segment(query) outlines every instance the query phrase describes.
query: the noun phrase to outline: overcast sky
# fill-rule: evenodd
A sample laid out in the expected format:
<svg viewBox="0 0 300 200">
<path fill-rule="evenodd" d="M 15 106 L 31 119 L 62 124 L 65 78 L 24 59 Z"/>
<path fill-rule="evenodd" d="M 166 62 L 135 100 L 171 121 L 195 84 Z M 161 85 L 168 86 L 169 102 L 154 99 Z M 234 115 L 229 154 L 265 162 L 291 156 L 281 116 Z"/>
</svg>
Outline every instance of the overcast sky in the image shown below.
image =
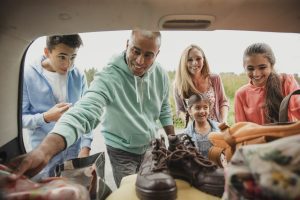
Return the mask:
<svg viewBox="0 0 300 200">
<path fill-rule="evenodd" d="M 233 72 L 238 74 L 243 72 L 242 57 L 244 49 L 249 45 L 256 42 L 264 42 L 269 44 L 272 48 L 276 57 L 276 62 L 275 67 L 278 72 L 292 73 L 296 73 L 300 74 L 300 34 L 282 33 L 245 32 L 241 31 L 212 31 L 208 32 L 204 31 L 167 31 L 169 32 L 162 31 L 162 45 L 157 59 L 167 71 L 172 70 L 176 70 L 178 65 L 181 53 L 190 44 L 197 44 L 203 49 L 206 55 L 212 72 L 218 73 L 223 72 Z M 93 68 L 101 69 L 107 62 L 111 56 L 124 50 L 126 46 L 126 42 L 130 35 L 130 31 L 110 31 L 108 32 L 88 33 L 80 34 L 83 40 L 84 46 L 80 48 L 76 61 L 77 66 L 82 70 L 86 68 Z M 27 54 L 30 60 L 43 53 L 43 49 L 45 45 L 45 36 L 35 41 L 31 46 Z"/>
</svg>

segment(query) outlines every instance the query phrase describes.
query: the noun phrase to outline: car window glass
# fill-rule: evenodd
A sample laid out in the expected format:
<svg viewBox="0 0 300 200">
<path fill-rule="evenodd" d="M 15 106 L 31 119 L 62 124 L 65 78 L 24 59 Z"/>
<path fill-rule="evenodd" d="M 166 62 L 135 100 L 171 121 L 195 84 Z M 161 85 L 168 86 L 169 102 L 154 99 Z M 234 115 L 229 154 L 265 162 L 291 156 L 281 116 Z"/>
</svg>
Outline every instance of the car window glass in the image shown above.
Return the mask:
<svg viewBox="0 0 300 200">
<path fill-rule="evenodd" d="M 169 72 L 170 84 L 174 79 L 174 73 L 177 68 L 182 51 L 190 44 L 195 44 L 199 46 L 204 50 L 212 72 L 220 74 L 224 83 L 225 91 L 230 100 L 231 106 L 229 115 L 229 123 L 233 123 L 233 96 L 236 89 L 247 81 L 247 77 L 243 74 L 244 70 L 242 60 L 244 48 L 253 43 L 260 42 L 268 43 L 272 48 L 275 54 L 276 60 L 275 69 L 279 72 L 294 74 L 299 81 L 299 68 L 300 58 L 298 54 L 300 45 L 300 39 L 299 34 L 244 31 L 162 31 L 162 44 L 156 61 L 160 62 L 164 68 Z M 79 50 L 75 62 L 76 65 L 86 76 L 88 84 L 92 81 L 93 75 L 104 67 L 112 55 L 116 54 L 125 50 L 127 40 L 130 35 L 130 31 L 109 31 L 105 32 L 79 33 L 83 40 L 83 45 Z M 26 55 L 25 66 L 33 62 L 43 55 L 46 37 L 40 37 L 35 40 L 29 48 Z M 23 129 L 24 138 L 26 149 L 30 150 L 28 137 L 30 137 L 30 130 Z M 173 94 L 170 89 L 170 101 L 175 115 Z M 175 120 L 175 124 L 178 129 L 183 129 L 181 122 Z"/>
</svg>

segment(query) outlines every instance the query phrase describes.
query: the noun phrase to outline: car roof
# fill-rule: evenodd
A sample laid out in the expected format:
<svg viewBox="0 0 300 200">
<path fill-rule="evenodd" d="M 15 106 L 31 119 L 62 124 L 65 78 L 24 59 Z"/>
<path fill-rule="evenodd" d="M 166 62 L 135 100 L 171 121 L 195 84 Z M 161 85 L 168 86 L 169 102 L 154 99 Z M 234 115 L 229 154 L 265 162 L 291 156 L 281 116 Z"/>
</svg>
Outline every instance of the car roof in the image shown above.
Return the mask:
<svg viewBox="0 0 300 200">
<path fill-rule="evenodd" d="M 0 148 L 0 158 L 5 160 L 23 151 L 23 146 L 16 146 L 18 142 L 17 133 L 21 134 L 21 116 L 20 111 L 21 99 L 20 95 L 22 71 L 21 63 L 26 49 L 34 39 L 41 36 L 55 34 L 65 34 L 81 32 L 89 32 L 115 30 L 146 29 L 151 30 L 185 30 L 189 29 L 198 30 L 243 30 L 300 33 L 300 1 L 296 0 L 217 0 L 87 0 L 62 0 L 41 1 L 37 0 L 2 0 L 0 4 L 0 17 L 1 21 L 0 28 L 0 91 L 1 95 L 0 106 Z M 15 152 L 5 153 L 10 144 L 15 148 Z"/>
</svg>

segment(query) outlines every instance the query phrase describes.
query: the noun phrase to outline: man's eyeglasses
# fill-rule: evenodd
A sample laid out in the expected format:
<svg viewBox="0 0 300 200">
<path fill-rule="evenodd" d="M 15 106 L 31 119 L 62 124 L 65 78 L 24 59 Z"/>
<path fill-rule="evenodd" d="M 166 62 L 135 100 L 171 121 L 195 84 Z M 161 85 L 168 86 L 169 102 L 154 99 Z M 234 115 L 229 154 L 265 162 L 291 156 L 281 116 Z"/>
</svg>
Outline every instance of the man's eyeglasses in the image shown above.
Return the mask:
<svg viewBox="0 0 300 200">
<path fill-rule="evenodd" d="M 133 46 L 133 47 L 130 48 L 130 52 L 133 56 L 137 57 L 143 54 L 144 59 L 148 61 L 154 59 L 155 55 L 153 52 L 147 52 L 143 53 L 141 49 L 138 48 Z"/>
</svg>

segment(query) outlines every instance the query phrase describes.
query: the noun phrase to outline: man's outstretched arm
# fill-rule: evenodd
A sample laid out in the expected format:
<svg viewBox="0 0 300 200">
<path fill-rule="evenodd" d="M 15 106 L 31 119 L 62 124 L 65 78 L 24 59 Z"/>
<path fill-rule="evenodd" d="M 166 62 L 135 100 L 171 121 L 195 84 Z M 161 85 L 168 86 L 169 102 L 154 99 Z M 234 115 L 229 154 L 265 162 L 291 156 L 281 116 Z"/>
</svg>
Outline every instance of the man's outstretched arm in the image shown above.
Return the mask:
<svg viewBox="0 0 300 200">
<path fill-rule="evenodd" d="M 38 173 L 46 166 L 50 159 L 58 153 L 64 150 L 66 146 L 65 141 L 65 139 L 60 135 L 53 133 L 47 135 L 47 136 L 37 148 L 26 154 L 17 157 L 11 160 L 7 165 L 13 169 L 13 174 L 16 174 L 11 178 L 17 178 L 23 174 L 28 176 L 31 177 L 37 174 Z"/>
</svg>

